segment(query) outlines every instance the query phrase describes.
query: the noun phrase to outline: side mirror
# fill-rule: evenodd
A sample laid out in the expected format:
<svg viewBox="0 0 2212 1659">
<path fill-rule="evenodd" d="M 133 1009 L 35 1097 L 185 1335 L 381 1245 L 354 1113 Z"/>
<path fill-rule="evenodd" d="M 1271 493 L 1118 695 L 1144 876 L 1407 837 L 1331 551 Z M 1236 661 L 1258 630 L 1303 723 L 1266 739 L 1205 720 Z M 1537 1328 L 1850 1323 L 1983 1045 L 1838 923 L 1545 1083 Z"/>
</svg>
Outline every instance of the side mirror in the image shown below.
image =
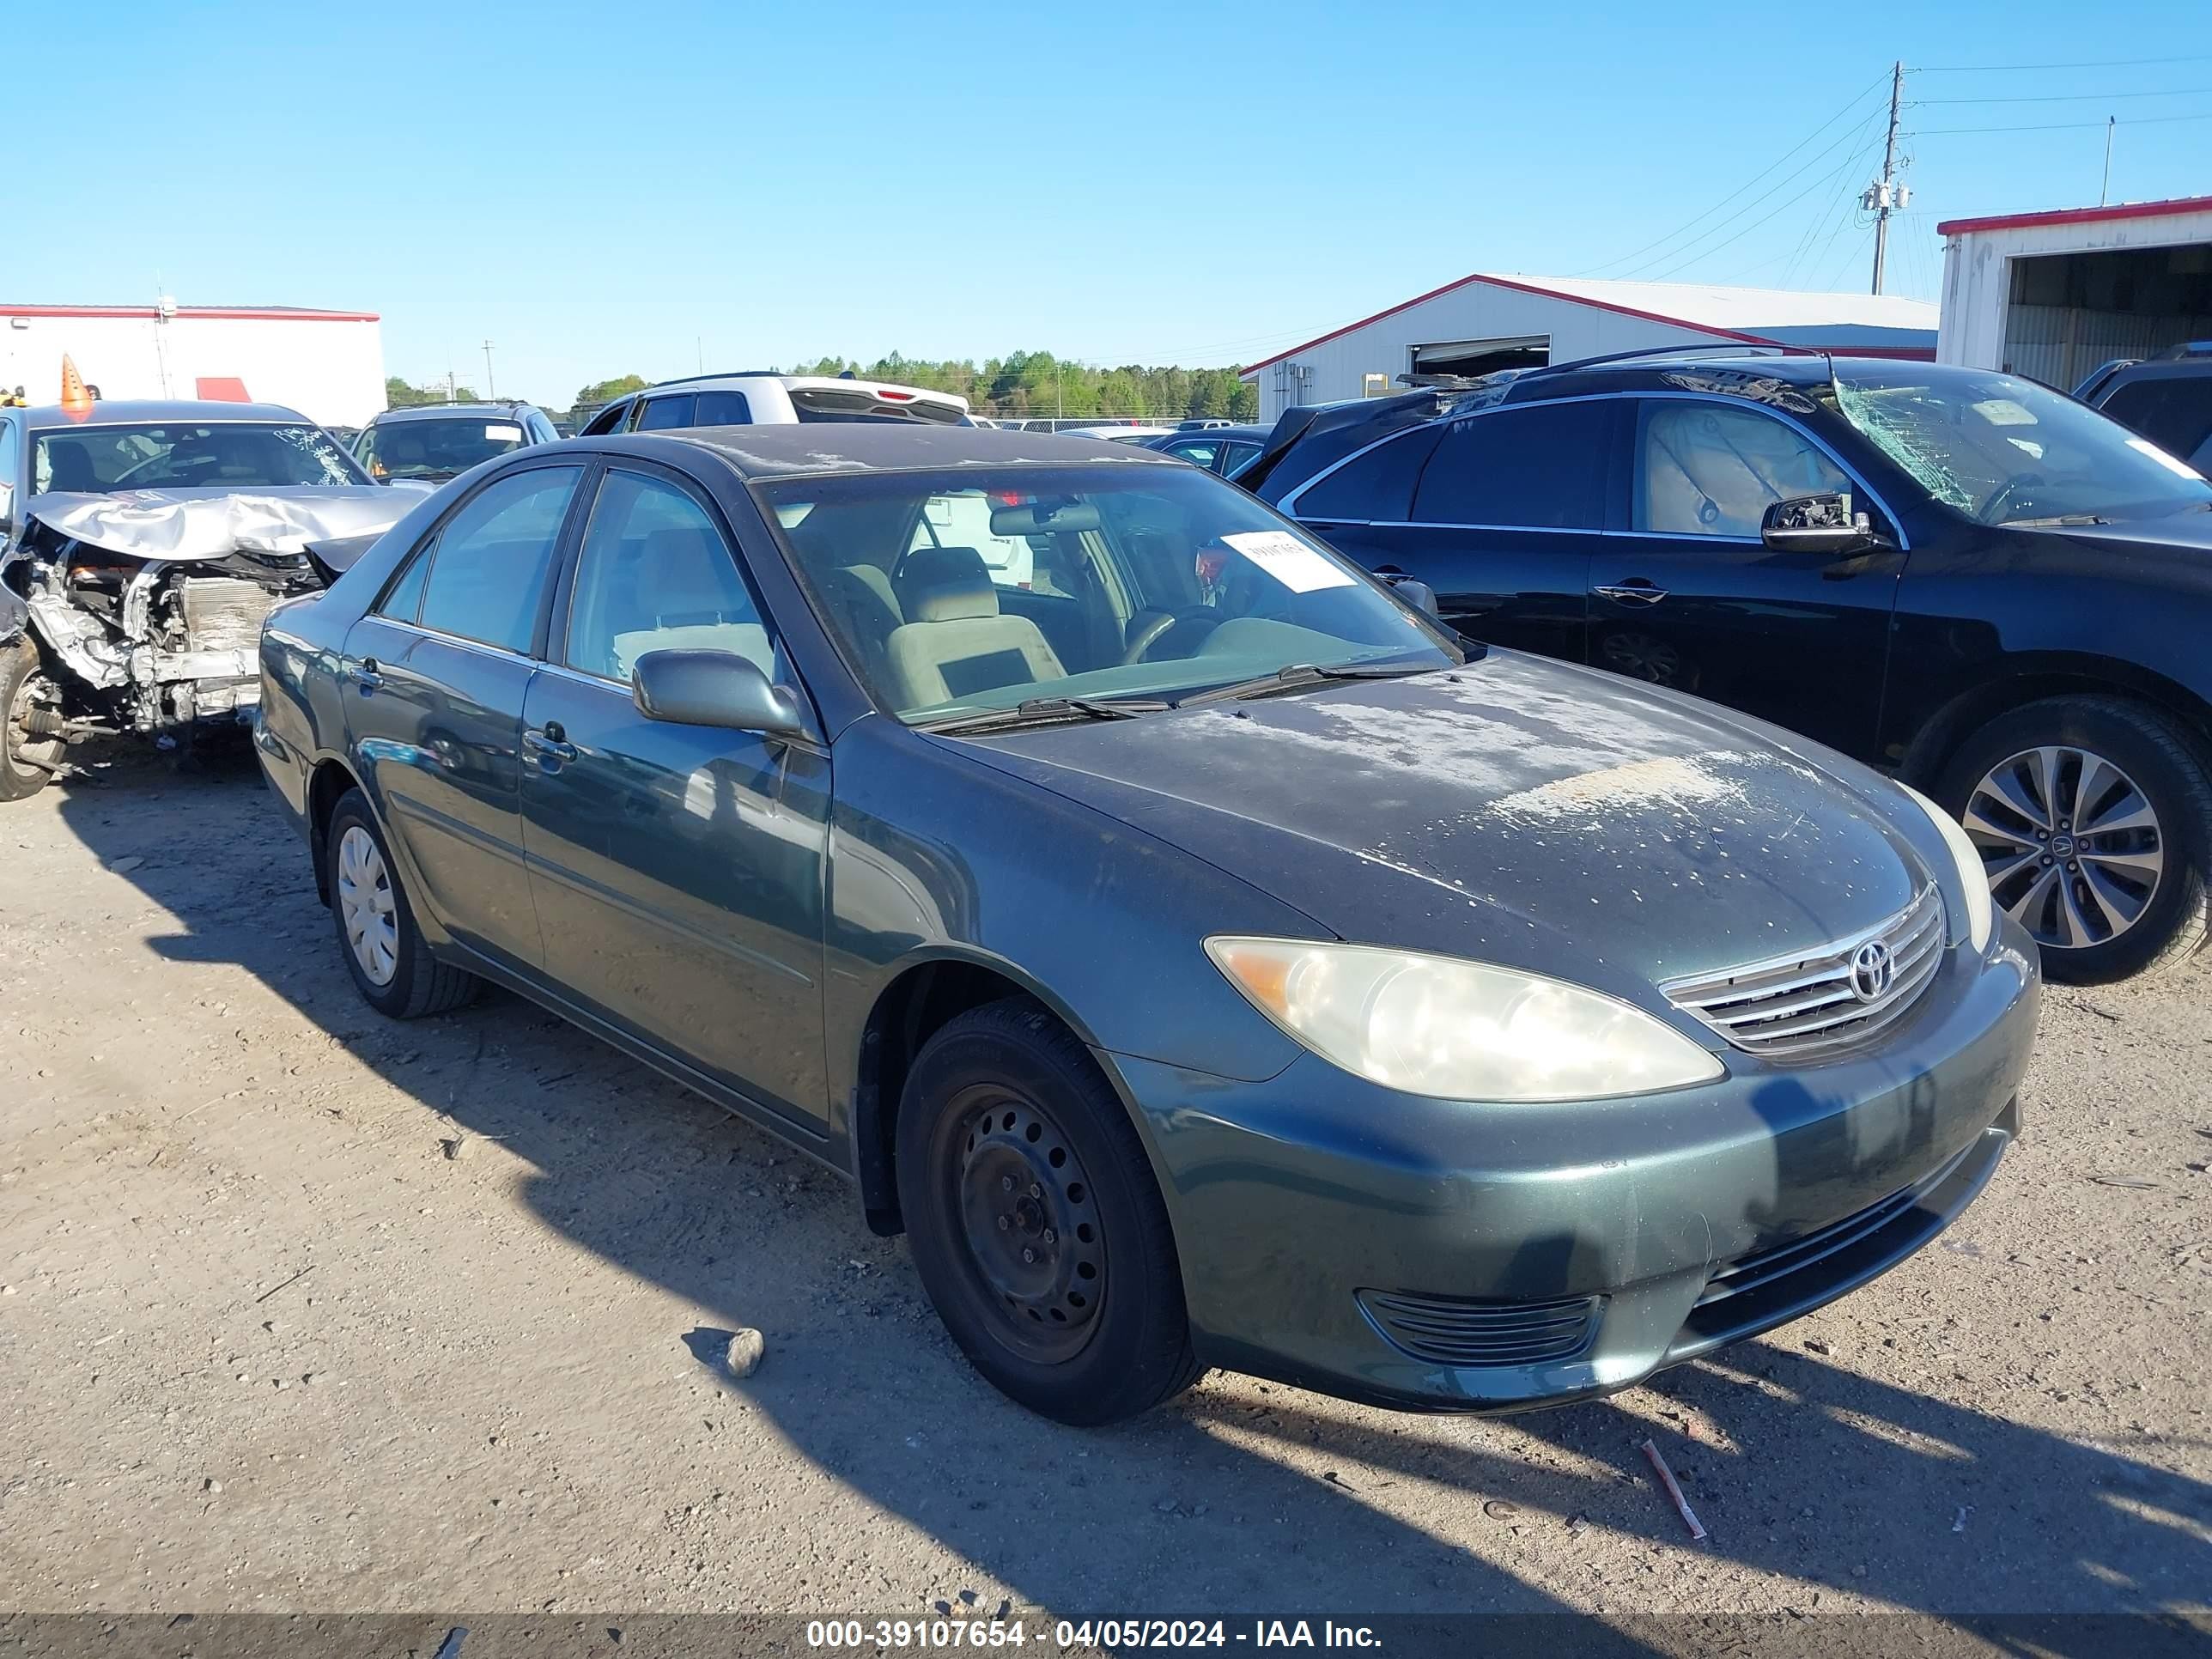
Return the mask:
<svg viewBox="0 0 2212 1659">
<path fill-rule="evenodd" d="M 633 699 L 640 712 L 650 720 L 755 732 L 769 736 L 802 736 L 806 729 L 798 696 L 787 688 L 774 685 L 753 661 L 733 653 L 715 650 L 671 649 L 647 653 L 638 659 L 633 675 Z"/>
<path fill-rule="evenodd" d="M 1854 514 L 1849 494 L 1816 494 L 1780 501 L 1769 505 L 1762 516 L 1760 538 L 1765 547 L 1776 550 L 1837 556 L 1862 550 L 1874 541 L 1870 518 L 1863 513 Z"/>
<path fill-rule="evenodd" d="M 1387 575 L 1382 578 L 1400 598 L 1432 617 L 1440 618 L 1438 601 L 1432 587 L 1425 582 L 1407 576 Z"/>
</svg>

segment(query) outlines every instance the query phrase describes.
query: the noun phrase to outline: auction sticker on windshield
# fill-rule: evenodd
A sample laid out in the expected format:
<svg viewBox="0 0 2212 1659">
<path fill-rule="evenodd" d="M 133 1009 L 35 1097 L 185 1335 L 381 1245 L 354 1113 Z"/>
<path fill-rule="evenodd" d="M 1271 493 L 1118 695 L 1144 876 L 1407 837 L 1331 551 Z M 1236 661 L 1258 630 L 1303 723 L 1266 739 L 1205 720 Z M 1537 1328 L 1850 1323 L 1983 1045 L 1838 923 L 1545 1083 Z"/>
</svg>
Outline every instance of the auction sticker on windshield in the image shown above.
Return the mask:
<svg viewBox="0 0 2212 1659">
<path fill-rule="evenodd" d="M 1353 578 L 1296 538 L 1284 532 L 1228 532 L 1219 539 L 1293 592 L 1300 593 L 1355 585 Z"/>
<path fill-rule="evenodd" d="M 487 440 L 520 441 L 524 435 L 521 428 L 519 425 L 494 423 L 486 425 L 483 434 Z"/>
</svg>

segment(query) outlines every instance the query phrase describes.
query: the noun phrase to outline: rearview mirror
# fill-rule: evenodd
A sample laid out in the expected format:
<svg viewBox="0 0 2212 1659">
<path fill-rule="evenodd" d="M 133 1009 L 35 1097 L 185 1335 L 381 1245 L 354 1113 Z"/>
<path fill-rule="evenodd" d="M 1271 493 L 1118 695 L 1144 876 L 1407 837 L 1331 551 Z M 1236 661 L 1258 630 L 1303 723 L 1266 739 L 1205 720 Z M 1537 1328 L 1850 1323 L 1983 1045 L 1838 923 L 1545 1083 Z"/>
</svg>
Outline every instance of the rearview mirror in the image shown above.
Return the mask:
<svg viewBox="0 0 2212 1659">
<path fill-rule="evenodd" d="M 797 695 L 789 689 L 773 684 L 753 660 L 728 651 L 671 649 L 647 653 L 636 661 L 633 678 L 633 699 L 640 712 L 650 720 L 755 732 L 769 736 L 800 736 L 806 730 Z"/>
<path fill-rule="evenodd" d="M 1848 493 L 1815 494 L 1778 501 L 1767 506 L 1761 520 L 1760 540 L 1773 550 L 1838 555 L 1860 550 L 1874 540 L 1870 519 L 1864 513 L 1854 514 Z"/>
</svg>

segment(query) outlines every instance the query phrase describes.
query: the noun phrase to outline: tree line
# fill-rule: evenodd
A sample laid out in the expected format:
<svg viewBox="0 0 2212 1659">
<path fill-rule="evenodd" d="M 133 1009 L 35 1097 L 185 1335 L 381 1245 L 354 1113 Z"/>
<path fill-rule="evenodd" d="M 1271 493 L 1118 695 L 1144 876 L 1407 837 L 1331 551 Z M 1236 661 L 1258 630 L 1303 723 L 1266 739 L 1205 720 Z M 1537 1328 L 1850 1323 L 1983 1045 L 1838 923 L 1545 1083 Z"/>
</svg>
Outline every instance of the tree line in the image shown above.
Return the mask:
<svg viewBox="0 0 2212 1659">
<path fill-rule="evenodd" d="M 1249 422 L 1258 419 L 1258 392 L 1239 380 L 1237 368 L 1091 365 L 1041 352 L 1015 352 L 977 364 L 971 360 L 913 361 L 896 352 L 871 362 L 829 356 L 765 372 L 830 377 L 842 374 L 956 393 L 968 398 L 973 413 L 991 417 L 1134 417 L 1167 423 L 1184 418 L 1211 417 Z M 587 417 L 590 410 L 648 385 L 642 377 L 631 374 L 580 387 L 568 410 L 548 410 L 555 416 Z M 449 401 L 447 386 L 415 386 L 398 376 L 386 381 L 387 407 L 400 408 Z M 476 401 L 472 387 L 455 386 L 452 400 Z"/>
</svg>

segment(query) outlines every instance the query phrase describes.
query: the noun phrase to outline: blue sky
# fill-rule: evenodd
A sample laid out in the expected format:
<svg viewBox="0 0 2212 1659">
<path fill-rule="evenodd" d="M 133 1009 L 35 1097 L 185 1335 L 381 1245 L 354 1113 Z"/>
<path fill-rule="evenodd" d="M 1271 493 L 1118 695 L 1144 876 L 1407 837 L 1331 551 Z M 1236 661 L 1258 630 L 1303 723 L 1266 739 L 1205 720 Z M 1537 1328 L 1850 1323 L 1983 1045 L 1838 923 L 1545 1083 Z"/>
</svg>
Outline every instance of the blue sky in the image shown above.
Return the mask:
<svg viewBox="0 0 2212 1659">
<path fill-rule="evenodd" d="M 15 156 L 0 301 L 143 303 L 162 286 L 185 304 L 278 303 L 378 311 L 392 374 L 481 379 L 489 337 L 501 392 L 561 404 L 589 380 L 787 362 L 824 353 L 977 357 L 1042 348 L 1103 362 L 1249 361 L 1474 270 L 1859 289 L 1871 239 L 1848 205 L 1879 161 L 1881 94 L 1893 58 L 1906 62 L 1910 210 L 1893 233 L 1890 290 L 1934 298 L 1940 275 L 1939 218 L 2096 202 L 2107 114 L 2118 115 L 2113 200 L 2212 193 L 2212 33 L 2200 0 L 2137 0 L 2125 9 L 2075 3 L 1630 6 L 998 4 L 373 4 L 336 10 L 233 1 L 216 9 L 121 0 L 95 7 L 17 7 L 4 26 Z M 2088 122 L 2063 131 L 1959 130 Z"/>
</svg>

